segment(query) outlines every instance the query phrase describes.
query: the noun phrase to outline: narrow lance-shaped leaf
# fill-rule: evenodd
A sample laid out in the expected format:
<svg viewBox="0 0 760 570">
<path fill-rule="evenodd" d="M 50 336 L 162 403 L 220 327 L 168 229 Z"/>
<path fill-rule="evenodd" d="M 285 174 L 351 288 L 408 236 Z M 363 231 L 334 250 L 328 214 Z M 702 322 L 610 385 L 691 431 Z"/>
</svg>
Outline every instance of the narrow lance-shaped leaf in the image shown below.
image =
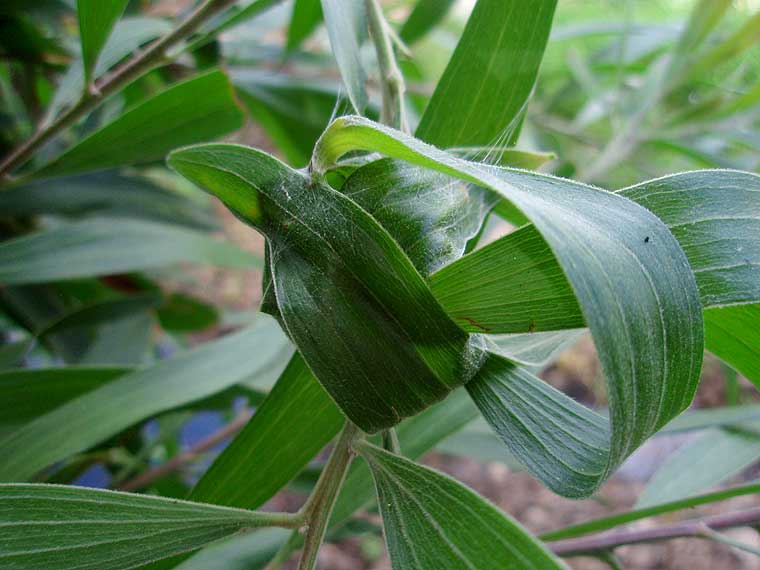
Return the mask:
<svg viewBox="0 0 760 570">
<path fill-rule="evenodd" d="M 454 0 L 418 0 L 399 32 L 399 37 L 406 43 L 411 44 L 419 40 L 438 25 L 446 16 L 454 3 Z"/>
<path fill-rule="evenodd" d="M 243 121 L 243 114 L 233 97 L 232 87 L 224 73 L 214 70 L 175 85 L 129 110 L 109 124 L 91 134 L 41 169 L 35 176 L 48 177 L 79 172 L 99 170 L 115 166 L 162 159 L 171 149 L 184 145 L 214 138 L 240 127 Z"/>
<path fill-rule="evenodd" d="M 367 96 L 365 88 L 367 77 L 361 58 L 361 46 L 367 34 L 367 23 L 364 1 L 343 2 L 339 0 L 321 0 L 323 13 L 333 53 L 345 85 L 349 100 L 357 112 L 363 112 L 367 104 Z"/>
<path fill-rule="evenodd" d="M 337 433 L 345 421 L 344 417 L 305 365 L 300 355 L 295 354 L 268 396 L 258 409 L 250 422 L 216 460 L 194 488 L 190 496 L 191 500 L 245 508 L 258 508 L 289 482 Z"/>
<path fill-rule="evenodd" d="M 114 25 L 126 7 L 128 0 L 77 0 L 77 11 L 79 23 L 80 37 L 86 84 L 90 82 L 99 55 Z"/>
<path fill-rule="evenodd" d="M 460 483 L 444 475 L 362 441 L 357 447 L 359 452 L 368 463 L 374 480 L 383 521 L 385 537 L 393 568 L 397 570 L 412 568 L 420 570 L 448 569 L 497 568 L 520 570 L 539 570 L 560 569 L 566 567 L 515 521 L 507 517 L 494 506 Z"/>
<path fill-rule="evenodd" d="M 483 356 L 479 339 L 465 334 L 442 310 L 413 264 L 385 230 L 352 200 L 323 183 L 311 179 L 261 152 L 234 145 L 210 144 L 174 151 L 169 160 L 171 167 L 221 198 L 230 209 L 268 237 L 270 267 L 277 304 L 284 326 L 314 374 L 346 414 L 365 431 L 373 432 L 388 427 L 436 402 L 474 374 Z"/>
<path fill-rule="evenodd" d="M 52 410 L 66 402 L 98 387 L 130 371 L 129 368 L 107 367 L 69 367 L 11 370 L 0 373 L 0 439 L 26 423 Z"/>
<path fill-rule="evenodd" d="M 684 250 L 696 279 L 704 312 L 707 348 L 730 363 L 756 384 L 760 383 L 760 371 L 757 367 L 760 343 L 755 342 L 757 303 L 760 299 L 760 267 L 756 244 L 760 239 L 760 177 L 751 173 L 721 170 L 706 170 L 683 173 L 652 180 L 618 191 L 622 195 L 642 205 L 663 220 Z M 437 297 L 452 315 L 465 314 L 494 333 L 510 333 L 548 331 L 582 327 L 585 320 L 560 265 L 546 242 L 535 227 L 528 225 L 449 265 L 432 276 L 430 285 Z M 646 235 L 643 239 L 646 245 L 653 242 L 654 236 Z M 470 285 L 474 280 L 480 284 L 475 292 Z M 512 261 L 508 264 L 501 261 L 506 258 Z M 476 329 L 460 322 L 465 328 Z"/>
<path fill-rule="evenodd" d="M 170 31 L 172 26 L 169 21 L 157 18 L 143 16 L 123 17 L 115 25 L 99 56 L 97 64 L 92 73 L 92 79 L 97 78 L 110 68 L 144 44 Z M 69 66 L 59 81 L 51 102 L 47 107 L 43 124 L 48 124 L 65 108 L 77 102 L 78 98 L 82 92 L 82 85 L 85 80 L 82 60 L 75 60 Z M 99 0 L 90 1 L 94 3 Z"/>
<path fill-rule="evenodd" d="M 336 159 L 350 150 L 371 150 L 398 158 L 489 188 L 515 204 L 537 225 L 566 274 L 594 338 L 606 376 L 610 402 L 611 431 L 602 420 L 567 397 L 558 394 L 555 412 L 565 415 L 556 421 L 569 428 L 562 446 L 574 448 L 573 433 L 597 433 L 610 444 L 598 447 L 599 438 L 582 447 L 574 465 L 565 464 L 563 457 L 543 447 L 537 435 L 523 425 L 512 425 L 519 418 L 506 413 L 514 404 L 502 400 L 500 392 L 494 386 L 504 382 L 498 376 L 482 373 L 466 386 L 497 431 L 512 433 L 516 429 L 524 435 L 522 444 L 504 437 L 523 463 L 535 462 L 532 471 L 559 493 L 577 496 L 587 495 L 639 445 L 689 404 L 698 381 L 703 347 L 701 313 L 697 288 L 685 255 L 665 225 L 651 213 L 627 199 L 599 189 L 548 176 L 470 164 L 391 129 L 357 117 L 344 117 L 331 124 L 317 146 L 312 166 L 320 173 L 335 163 Z M 474 392 L 474 387 L 486 384 L 490 389 Z M 554 472 L 541 468 L 550 464 Z M 528 399 L 523 405 L 533 408 Z"/>
<path fill-rule="evenodd" d="M 760 459 L 760 436 L 757 432 L 758 423 L 732 428 L 712 430 L 700 435 L 697 439 L 687 443 L 676 451 L 657 471 L 647 484 L 636 504 L 636 508 L 643 508 L 662 503 L 675 501 L 704 491 L 714 487 Z"/>
<path fill-rule="evenodd" d="M 0 244 L 0 284 L 38 283 L 57 280 L 104 275 L 165 266 L 173 263 L 186 262 L 244 268 L 260 265 L 259 258 L 228 243 L 217 240 L 206 233 L 167 224 L 145 221 L 92 219 L 13 239 Z"/>
<path fill-rule="evenodd" d="M 288 51 L 293 51 L 300 47 L 301 43 L 312 33 L 322 20 L 322 9 L 320 0 L 294 0 L 291 19 L 288 27 L 286 45 Z"/>
<path fill-rule="evenodd" d="M 185 405 L 223 390 L 249 377 L 266 366 L 271 354 L 252 354 L 252 347 L 265 345 L 262 340 L 273 334 L 272 323 L 263 319 L 258 325 L 141 370 L 133 372 L 73 399 L 29 423 L 0 442 L 0 454 L 4 459 L 0 464 L 0 481 L 18 481 L 28 479 L 42 469 L 75 453 L 85 450 L 158 413 Z"/>
<path fill-rule="evenodd" d="M 519 133 L 519 126 L 534 85 L 552 24 L 556 0 L 538 0 L 531 2 L 520 0 L 479 0 L 473 9 L 461 38 L 421 120 L 416 132 L 417 137 L 439 147 L 491 145 L 501 143 L 514 144 Z"/>
<path fill-rule="evenodd" d="M 32 570 L 97 568 L 128 569 L 179 553 L 192 550 L 245 529 L 281 523 L 274 515 L 165 498 L 57 485 L 0 484 L 0 524 L 3 528 L 3 539 L 0 545 L 0 567 Z"/>
</svg>

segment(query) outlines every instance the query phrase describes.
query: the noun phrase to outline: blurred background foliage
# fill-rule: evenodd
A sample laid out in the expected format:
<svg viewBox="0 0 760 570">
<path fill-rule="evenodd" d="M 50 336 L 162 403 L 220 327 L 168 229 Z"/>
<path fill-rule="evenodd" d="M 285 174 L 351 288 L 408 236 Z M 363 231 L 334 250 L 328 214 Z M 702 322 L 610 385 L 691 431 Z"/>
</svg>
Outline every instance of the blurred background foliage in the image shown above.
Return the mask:
<svg viewBox="0 0 760 570">
<path fill-rule="evenodd" d="M 164 166 L 163 155 L 176 146 L 220 137 L 268 149 L 298 168 L 306 165 L 315 141 L 331 118 L 350 111 L 324 28 L 318 1 L 245 0 L 220 13 L 175 50 L 177 56 L 138 78 L 50 142 L 0 190 L 0 385 L 8 396 L 0 404 L 0 439 L 30 420 L 42 419 L 72 400 L 97 407 L 97 399 L 77 400 L 110 382 L 123 379 L 142 400 L 125 400 L 126 407 L 149 401 L 154 405 L 112 422 L 97 439 L 83 437 L 75 453 L 39 474 L 37 480 L 139 489 L 182 498 L 233 431 L 218 433 L 230 422 L 245 419 L 280 374 L 292 351 L 275 323 L 258 314 L 264 244 L 203 194 Z M 516 148 L 545 154 L 540 170 L 616 189 L 672 172 L 704 168 L 735 168 L 757 172 L 760 161 L 760 3 L 753 0 L 698 2 L 687 0 L 560 0 L 544 62 Z M 0 157 L 77 103 L 83 75 L 74 0 L 4 0 L 0 6 Z M 407 82 L 410 121 L 416 123 L 455 46 L 473 1 L 418 2 L 390 0 L 382 3 L 410 53 L 401 62 Z M 94 73 L 99 77 L 172 28 L 194 3 L 180 0 L 131 0 L 107 42 Z M 756 395 L 740 376 L 710 360 L 698 406 L 720 406 L 711 420 L 695 421 L 698 429 L 760 418 Z M 583 341 L 543 374 L 590 405 L 604 406 L 591 344 Z M 698 481 L 674 480 L 666 497 L 645 496 L 645 503 L 699 492 L 746 471 L 760 459 L 756 434 L 753 443 Z M 510 464 L 477 422 L 440 446 L 445 453 Z M 671 458 L 670 472 L 706 468 L 704 451 L 737 441 L 731 432 L 709 430 Z M 371 561 L 379 556 L 375 523 L 353 529 L 366 537 L 357 556 Z M 319 460 L 290 487 L 295 494 L 313 484 Z M 379 112 L 379 89 L 371 74 L 368 83 L 370 116 Z M 174 457 L 173 470 L 145 482 L 138 478 Z M 639 489 L 655 467 L 628 467 Z M 682 35 L 689 18 L 704 18 L 698 35 Z M 439 454 L 431 459 L 453 473 L 469 464 L 448 463 Z M 376 66 L 371 45 L 360 52 L 370 71 Z M 548 525 L 516 510 L 541 531 Z M 495 149 L 510 137 L 507 130 L 492 143 Z M 128 145 L 138 131 L 142 138 L 137 149 Z M 567 520 L 589 514 L 580 506 Z M 509 231 L 493 223 L 487 233 Z M 187 116 L 196 134 L 188 137 Z M 622 503 L 635 498 L 626 490 Z M 426 7 L 428 18 L 414 15 Z M 725 406 L 741 404 L 739 413 Z"/>
</svg>

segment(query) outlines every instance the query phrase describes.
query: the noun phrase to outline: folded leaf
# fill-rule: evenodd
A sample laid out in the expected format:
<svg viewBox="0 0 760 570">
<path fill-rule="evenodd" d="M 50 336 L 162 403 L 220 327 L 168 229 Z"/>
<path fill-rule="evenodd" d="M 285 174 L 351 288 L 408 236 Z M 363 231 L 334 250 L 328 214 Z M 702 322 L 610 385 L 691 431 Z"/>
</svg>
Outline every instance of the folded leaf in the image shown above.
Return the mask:
<svg viewBox="0 0 760 570">
<path fill-rule="evenodd" d="M 274 524 L 272 515 L 165 498 L 57 485 L 0 484 L 0 524 L 3 528 L 3 540 L 0 546 L 0 565 L 6 568 L 21 568 L 32 570 L 97 568 L 128 569 L 182 552 L 189 551 L 245 529 Z"/>
<path fill-rule="evenodd" d="M 0 246 L 0 284 L 40 283 L 50 281 L 112 274 L 159 267 L 182 262 L 209 264 L 231 267 L 250 268 L 261 264 L 257 257 L 228 243 L 214 239 L 208 234 L 172 225 L 147 221 L 95 219 L 64 225 L 4 242 Z"/>
<path fill-rule="evenodd" d="M 444 312 L 413 265 L 393 239 L 370 215 L 347 197 L 318 180 L 314 180 L 259 151 L 235 145 L 214 144 L 191 147 L 172 153 L 168 163 L 179 172 L 216 195 L 238 216 L 267 236 L 269 265 L 278 307 L 285 328 L 311 370 L 348 417 L 368 433 L 387 428 L 439 400 L 474 374 L 482 358 L 480 339 L 465 334 Z"/>
<path fill-rule="evenodd" d="M 590 449 L 580 450 L 587 455 L 571 466 L 584 480 L 569 473 L 567 480 L 544 468 L 543 463 L 564 470 L 561 459 L 539 444 L 518 448 L 509 441 L 521 462 L 536 466 L 534 474 L 560 493 L 581 497 L 593 491 L 635 448 L 689 405 L 698 381 L 703 347 L 701 310 L 696 285 L 685 255 L 665 225 L 647 210 L 622 197 L 588 186 L 529 172 L 488 167 L 464 161 L 393 130 L 354 116 L 337 119 L 326 131 L 317 146 L 312 163 L 318 173 L 329 169 L 341 155 L 353 150 L 370 150 L 412 162 L 490 189 L 519 207 L 540 231 L 566 275 L 593 336 L 607 380 L 610 404 L 611 430 L 601 435 L 609 438 L 609 455 L 602 461 L 607 445 L 597 452 Z M 473 386 L 498 379 L 498 375 L 480 374 L 466 386 L 481 409 L 491 410 L 490 422 L 503 432 L 515 419 L 493 389 L 476 390 Z M 592 414 L 570 399 L 556 409 L 567 416 L 562 421 L 583 434 L 598 430 L 600 423 Z M 518 451 L 535 453 L 532 457 L 519 456 Z"/>
<path fill-rule="evenodd" d="M 195 77 L 171 87 L 132 108 L 109 124 L 83 139 L 37 172 L 36 176 L 49 177 L 86 171 L 93 171 L 126 164 L 145 162 L 161 159 L 171 150 L 180 146 L 215 138 L 240 127 L 243 121 L 243 113 L 233 98 L 232 87 L 224 73 L 216 70 Z"/>
<path fill-rule="evenodd" d="M 474 492 L 452 478 L 362 441 L 358 446 L 358 451 L 369 464 L 375 484 L 384 526 L 384 532 L 393 568 L 397 570 L 412 568 L 421 570 L 445 568 L 449 569 L 496 568 L 520 570 L 564 569 L 565 565 L 518 524 Z"/>
</svg>

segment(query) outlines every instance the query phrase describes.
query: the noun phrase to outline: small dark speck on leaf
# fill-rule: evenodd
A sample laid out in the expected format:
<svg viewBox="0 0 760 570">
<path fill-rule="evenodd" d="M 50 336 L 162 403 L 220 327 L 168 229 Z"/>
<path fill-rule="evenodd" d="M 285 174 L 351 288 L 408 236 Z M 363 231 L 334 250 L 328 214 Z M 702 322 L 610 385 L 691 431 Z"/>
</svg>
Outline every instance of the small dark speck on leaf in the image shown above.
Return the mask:
<svg viewBox="0 0 760 570">
<path fill-rule="evenodd" d="M 530 333 L 534 332 L 536 327 L 536 323 L 535 320 L 531 320 L 531 321 L 528 328 L 528 333 Z"/>
<path fill-rule="evenodd" d="M 648 237 L 647 235 L 644 239 L 644 243 L 649 243 L 650 239 L 649 235 Z"/>
</svg>

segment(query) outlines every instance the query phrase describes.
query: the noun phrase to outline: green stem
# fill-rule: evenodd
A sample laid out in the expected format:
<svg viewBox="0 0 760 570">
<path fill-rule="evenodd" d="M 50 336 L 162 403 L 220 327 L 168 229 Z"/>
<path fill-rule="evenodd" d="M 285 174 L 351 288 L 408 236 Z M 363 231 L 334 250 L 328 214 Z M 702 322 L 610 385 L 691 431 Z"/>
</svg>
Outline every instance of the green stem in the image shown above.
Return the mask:
<svg viewBox="0 0 760 570">
<path fill-rule="evenodd" d="M 332 510 L 354 454 L 351 446 L 354 439 L 359 432 L 357 427 L 349 421 L 347 421 L 324 469 L 312 493 L 301 511 L 305 516 L 306 533 L 303 552 L 297 570 L 311 570 L 315 568 L 318 552 L 324 537 Z"/>
<path fill-rule="evenodd" d="M 36 151 L 55 136 L 101 104 L 109 96 L 164 62 L 169 49 L 188 37 L 213 15 L 233 4 L 235 0 L 206 0 L 172 32 L 156 41 L 147 48 L 122 64 L 111 73 L 98 80 L 93 87 L 85 91 L 79 101 L 48 124 L 41 127 L 28 139 L 9 154 L 0 164 L 0 181 L 31 158 Z"/>
<path fill-rule="evenodd" d="M 393 46 L 392 33 L 377 0 L 365 0 L 369 30 L 375 47 L 379 66 L 382 97 L 382 104 L 380 122 L 387 125 L 408 132 L 404 109 L 404 97 L 405 87 L 403 75 L 398 67 Z"/>
</svg>

